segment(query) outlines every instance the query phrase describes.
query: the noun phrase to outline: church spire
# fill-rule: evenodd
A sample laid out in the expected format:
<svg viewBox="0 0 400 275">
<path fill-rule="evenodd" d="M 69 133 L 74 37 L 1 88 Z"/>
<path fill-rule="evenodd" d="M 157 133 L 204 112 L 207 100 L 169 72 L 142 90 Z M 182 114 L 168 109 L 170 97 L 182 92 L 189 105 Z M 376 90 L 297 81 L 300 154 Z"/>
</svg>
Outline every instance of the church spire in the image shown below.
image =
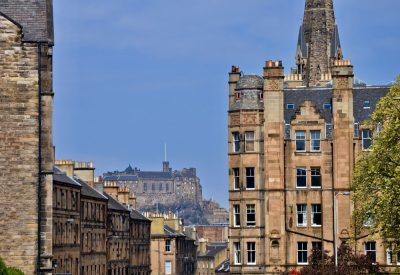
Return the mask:
<svg viewBox="0 0 400 275">
<path fill-rule="evenodd" d="M 330 69 L 335 59 L 341 59 L 342 56 L 341 51 L 339 36 L 335 20 L 333 4 L 333 0 L 306 0 L 303 23 L 300 28 L 298 44 L 296 56 L 297 69 L 298 73 L 303 75 L 304 84 L 308 86 L 317 86 L 321 84 L 321 80 L 327 79 L 330 74 Z"/>
</svg>

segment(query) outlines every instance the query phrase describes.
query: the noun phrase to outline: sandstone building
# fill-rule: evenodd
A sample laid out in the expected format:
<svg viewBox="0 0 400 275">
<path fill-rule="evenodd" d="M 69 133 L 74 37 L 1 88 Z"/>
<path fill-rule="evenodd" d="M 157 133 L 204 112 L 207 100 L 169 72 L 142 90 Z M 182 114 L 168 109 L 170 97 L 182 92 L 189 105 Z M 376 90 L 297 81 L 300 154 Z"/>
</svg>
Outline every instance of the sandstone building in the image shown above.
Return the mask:
<svg viewBox="0 0 400 275">
<path fill-rule="evenodd" d="M 1 154 L 0 165 L 3 175 L 0 180 L 0 188 L 2 192 L 0 203 L 0 254 L 4 259 L 7 265 L 18 267 L 28 274 L 50 273 L 52 269 L 52 186 L 53 163 L 52 118 L 53 95 L 52 82 L 52 51 L 54 42 L 53 33 L 52 0 L 29 1 L 25 0 L 0 0 L 0 109 L 0 119 L 1 137 L 0 150 Z M 14 197 L 18 193 L 18 200 Z"/>
<path fill-rule="evenodd" d="M 385 267 L 392 265 L 387 260 L 387 249 L 381 241 L 368 240 L 367 235 L 354 236 L 351 226 L 351 179 L 355 161 L 360 152 L 368 150 L 375 128 L 366 123 L 380 98 L 388 92 L 388 86 L 368 86 L 355 78 L 352 64 L 343 58 L 338 28 L 335 22 L 332 0 L 306 0 L 303 24 L 300 28 L 296 56 L 296 68 L 292 69 L 290 74 L 285 76 L 282 61 L 266 61 L 262 76 L 243 75 L 238 67 L 233 66 L 229 76 L 229 110 L 228 114 L 229 144 L 229 156 L 230 252 L 230 274 L 273 274 L 298 269 L 307 264 L 312 248 L 320 248 L 334 253 L 334 248 L 353 237 L 357 240 L 353 247 L 358 253 L 367 254 Z"/>
</svg>

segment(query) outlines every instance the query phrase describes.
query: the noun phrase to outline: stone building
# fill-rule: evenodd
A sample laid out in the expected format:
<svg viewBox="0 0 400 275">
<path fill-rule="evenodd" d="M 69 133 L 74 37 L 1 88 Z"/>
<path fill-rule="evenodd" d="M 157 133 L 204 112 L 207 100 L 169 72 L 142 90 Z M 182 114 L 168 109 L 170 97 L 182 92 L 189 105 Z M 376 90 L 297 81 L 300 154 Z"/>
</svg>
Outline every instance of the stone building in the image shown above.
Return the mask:
<svg viewBox="0 0 400 275">
<path fill-rule="evenodd" d="M 222 224 L 218 225 L 198 225 L 194 226 L 196 234 L 198 239 L 206 239 L 211 243 L 224 243 L 228 242 L 228 224 Z"/>
<path fill-rule="evenodd" d="M 175 275 L 194 275 L 196 267 L 196 247 L 195 240 L 184 234 L 183 222 L 172 213 L 167 214 L 145 213 L 145 216 L 152 221 L 151 230 L 151 264 L 152 274 L 166 275 L 170 274 Z"/>
<path fill-rule="evenodd" d="M 130 242 L 130 231 L 129 227 L 130 211 L 110 195 L 106 193 L 104 193 L 108 200 L 107 225 L 107 274 L 118 275 L 116 274 L 124 275 L 128 274 L 130 262 L 129 248 Z"/>
<path fill-rule="evenodd" d="M 59 168 L 55 167 L 53 177 L 53 260 L 56 274 L 80 274 L 81 244 L 80 231 L 81 233 L 81 208 L 80 204 L 81 196 L 81 191 L 82 185 L 74 179 L 63 172 Z"/>
<path fill-rule="evenodd" d="M 227 243 L 210 243 L 205 239 L 199 239 L 198 242 L 197 266 L 196 271 L 196 275 L 213 275 L 217 274 L 219 266 L 228 260 L 228 256 Z"/>
<path fill-rule="evenodd" d="M 163 161 L 163 171 L 141 171 L 136 168 L 129 167 L 123 171 L 108 172 L 103 175 L 103 179 L 105 183 L 110 182 L 117 182 L 118 186 L 128 186 L 131 192 L 132 192 L 136 195 L 137 203 L 137 207 L 140 209 L 146 206 L 160 204 L 166 205 L 180 202 L 183 200 L 195 203 L 202 203 L 202 189 L 199 178 L 197 176 L 195 168 L 185 168 L 181 170 L 177 170 L 173 171 L 168 161 Z"/>
<path fill-rule="evenodd" d="M 367 238 L 368 234 L 355 237 L 351 228 L 351 179 L 355 161 L 360 152 L 368 150 L 375 128 L 365 123 L 380 98 L 388 92 L 388 86 L 368 86 L 355 79 L 351 62 L 343 59 L 338 30 L 335 20 L 332 0 L 306 0 L 304 20 L 300 29 L 296 56 L 297 68 L 291 70 L 291 74 L 285 77 L 282 62 L 266 61 L 262 76 L 243 75 L 238 67 L 233 66 L 229 76 L 229 110 L 228 114 L 229 144 L 229 157 L 230 251 L 230 274 L 264 274 L 284 272 L 306 265 L 312 248 L 319 248 L 333 252 L 335 248 L 352 237 L 356 238 L 353 248 L 358 253 L 368 254 L 383 266 L 387 265 L 386 248 L 380 240 L 372 241 Z"/>
<path fill-rule="evenodd" d="M 1 152 L 0 167 L 3 175 L 0 179 L 0 187 L 2 194 L 0 201 L 0 256 L 5 259 L 6 265 L 18 267 L 27 274 L 36 274 L 40 272 L 47 274 L 52 272 L 52 207 L 53 161 L 52 120 L 53 98 L 52 79 L 53 25 L 52 0 L 0 0 L 0 104 Z"/>
</svg>

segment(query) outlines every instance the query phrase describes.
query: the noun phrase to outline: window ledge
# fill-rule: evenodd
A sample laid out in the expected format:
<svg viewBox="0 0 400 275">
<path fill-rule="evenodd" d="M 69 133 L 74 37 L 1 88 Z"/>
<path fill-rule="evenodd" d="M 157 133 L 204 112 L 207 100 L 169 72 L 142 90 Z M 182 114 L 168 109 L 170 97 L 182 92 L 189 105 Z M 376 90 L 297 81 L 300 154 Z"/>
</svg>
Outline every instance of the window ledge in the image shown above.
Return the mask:
<svg viewBox="0 0 400 275">
<path fill-rule="evenodd" d="M 322 189 L 322 186 L 312 186 L 309 188 L 314 189 Z"/>
<path fill-rule="evenodd" d="M 252 266 L 258 265 L 255 263 L 247 263 L 247 265 Z"/>
<path fill-rule="evenodd" d="M 298 228 L 307 228 L 307 225 L 297 225 Z"/>
<path fill-rule="evenodd" d="M 321 225 L 311 225 L 311 227 L 316 228 L 321 228 L 323 226 Z"/>
<path fill-rule="evenodd" d="M 299 265 L 308 265 L 308 261 L 307 263 L 296 263 Z"/>
<path fill-rule="evenodd" d="M 303 187 L 300 187 L 296 186 L 296 189 L 306 190 L 307 188 L 307 186 Z"/>
</svg>

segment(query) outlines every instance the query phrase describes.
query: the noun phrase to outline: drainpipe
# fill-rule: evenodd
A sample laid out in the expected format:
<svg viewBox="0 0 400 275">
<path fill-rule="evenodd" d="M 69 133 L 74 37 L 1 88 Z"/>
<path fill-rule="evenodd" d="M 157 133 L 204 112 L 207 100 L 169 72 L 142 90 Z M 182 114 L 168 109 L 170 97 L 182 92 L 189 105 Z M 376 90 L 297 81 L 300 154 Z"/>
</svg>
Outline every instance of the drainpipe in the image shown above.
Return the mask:
<svg viewBox="0 0 400 275">
<path fill-rule="evenodd" d="M 40 270 L 41 264 L 41 252 L 42 248 L 41 239 L 41 223 L 42 221 L 41 204 L 42 178 L 41 179 L 42 171 L 42 147 L 41 149 L 42 141 L 42 108 L 41 104 L 42 100 L 41 101 L 42 87 L 42 71 L 41 73 L 42 67 L 42 46 L 39 41 L 37 45 L 38 57 L 38 187 L 37 196 L 38 218 L 38 231 L 37 235 L 38 241 L 37 269 L 37 274 L 41 274 Z"/>
</svg>

